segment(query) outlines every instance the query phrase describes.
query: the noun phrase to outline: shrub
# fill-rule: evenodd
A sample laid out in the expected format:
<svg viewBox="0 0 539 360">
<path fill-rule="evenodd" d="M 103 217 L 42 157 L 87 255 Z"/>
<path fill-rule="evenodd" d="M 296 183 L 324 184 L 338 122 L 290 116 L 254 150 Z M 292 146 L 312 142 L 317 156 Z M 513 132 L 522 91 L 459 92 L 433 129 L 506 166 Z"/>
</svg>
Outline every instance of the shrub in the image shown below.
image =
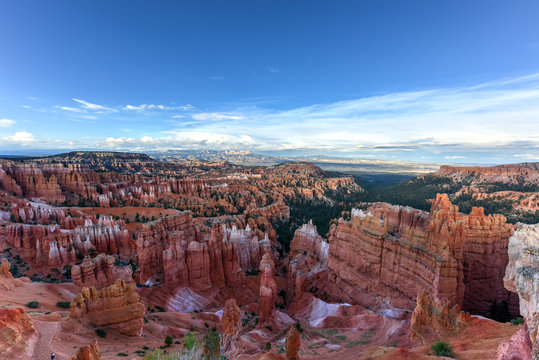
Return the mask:
<svg viewBox="0 0 539 360">
<path fill-rule="evenodd" d="M 98 336 L 102 338 L 106 338 L 107 334 L 105 330 L 101 329 L 96 329 L 95 332 Z"/>
<path fill-rule="evenodd" d="M 62 308 L 66 309 L 70 308 L 70 302 L 57 302 L 56 306 Z"/>
<path fill-rule="evenodd" d="M 452 346 L 448 343 L 443 341 L 439 341 L 431 345 L 431 350 L 433 350 L 435 356 L 442 356 L 454 358 L 455 356 Z"/>
<path fill-rule="evenodd" d="M 185 349 L 190 350 L 192 350 L 194 347 L 196 343 L 196 336 L 191 332 L 189 332 L 186 337 L 184 341 L 184 345 Z"/>
<path fill-rule="evenodd" d="M 516 325 L 520 325 L 524 324 L 524 318 L 522 317 L 518 317 L 511 320 L 512 325 L 513 324 Z"/>
<path fill-rule="evenodd" d="M 27 303 L 27 307 L 32 309 L 36 309 L 39 308 L 39 304 L 38 301 L 29 301 L 31 302 Z"/>
<path fill-rule="evenodd" d="M 296 329 L 300 334 L 303 333 L 303 330 L 299 322 L 295 324 Z"/>
<path fill-rule="evenodd" d="M 265 348 L 267 352 L 271 351 L 271 344 L 270 342 L 266 342 L 265 347 Z"/>
<path fill-rule="evenodd" d="M 173 340 L 171 336 L 169 335 L 167 335 L 165 339 L 165 343 L 167 346 L 171 346 L 173 342 Z"/>
<path fill-rule="evenodd" d="M 214 331 L 209 331 L 204 337 L 204 349 L 206 354 L 207 352 L 208 359 L 218 359 L 220 354 L 220 336 Z"/>
<path fill-rule="evenodd" d="M 122 357 L 126 357 L 129 355 L 126 353 L 121 352 L 117 354 L 117 356 Z"/>
</svg>

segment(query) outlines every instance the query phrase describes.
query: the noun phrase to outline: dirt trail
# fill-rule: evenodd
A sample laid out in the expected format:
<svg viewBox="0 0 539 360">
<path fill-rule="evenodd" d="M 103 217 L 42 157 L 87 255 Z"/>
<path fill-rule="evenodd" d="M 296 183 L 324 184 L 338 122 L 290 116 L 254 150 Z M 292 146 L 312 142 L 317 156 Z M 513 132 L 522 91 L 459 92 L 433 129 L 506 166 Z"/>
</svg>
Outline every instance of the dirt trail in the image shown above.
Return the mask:
<svg viewBox="0 0 539 360">
<path fill-rule="evenodd" d="M 39 333 L 39 337 L 36 344 L 34 355 L 35 360 L 50 360 L 50 356 L 53 351 L 51 346 L 53 337 L 54 337 L 57 331 L 59 324 L 58 322 L 50 322 L 35 320 L 33 320 L 35 328 Z M 60 357 L 58 354 L 54 360 L 60 360 L 69 359 L 66 357 Z"/>
</svg>

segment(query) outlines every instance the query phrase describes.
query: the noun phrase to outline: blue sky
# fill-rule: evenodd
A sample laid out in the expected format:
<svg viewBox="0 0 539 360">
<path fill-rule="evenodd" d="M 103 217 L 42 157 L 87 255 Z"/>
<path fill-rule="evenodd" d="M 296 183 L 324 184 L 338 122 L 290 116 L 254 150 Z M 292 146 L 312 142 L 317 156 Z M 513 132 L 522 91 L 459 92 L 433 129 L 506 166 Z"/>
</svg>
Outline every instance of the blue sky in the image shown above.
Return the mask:
<svg viewBox="0 0 539 360">
<path fill-rule="evenodd" d="M 0 154 L 12 151 L 34 152 L 38 149 L 104 149 L 142 151 L 168 149 L 250 150 L 262 153 L 298 155 L 326 155 L 380 159 L 482 163 L 539 161 L 539 2 L 533 0 L 499 1 L 415 1 L 278 1 L 118 1 L 14 1 L 0 0 Z"/>
</svg>

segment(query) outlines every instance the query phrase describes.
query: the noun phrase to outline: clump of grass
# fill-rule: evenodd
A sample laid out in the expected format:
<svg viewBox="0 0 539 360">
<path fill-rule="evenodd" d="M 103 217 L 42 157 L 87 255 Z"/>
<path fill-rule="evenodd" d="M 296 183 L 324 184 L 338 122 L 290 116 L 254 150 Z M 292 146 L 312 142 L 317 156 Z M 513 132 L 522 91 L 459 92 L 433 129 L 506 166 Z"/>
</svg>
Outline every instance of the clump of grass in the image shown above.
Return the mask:
<svg viewBox="0 0 539 360">
<path fill-rule="evenodd" d="M 126 357 L 129 355 L 126 353 L 121 352 L 117 354 L 117 356 L 122 357 Z"/>
<path fill-rule="evenodd" d="M 439 341 L 431 345 L 431 350 L 433 350 L 435 356 L 439 357 L 442 356 L 454 358 L 455 356 L 452 346 L 448 343 L 443 341 Z"/>
<path fill-rule="evenodd" d="M 524 318 L 522 317 L 518 317 L 511 320 L 512 325 L 513 324 L 516 325 L 520 325 L 524 324 Z"/>
</svg>

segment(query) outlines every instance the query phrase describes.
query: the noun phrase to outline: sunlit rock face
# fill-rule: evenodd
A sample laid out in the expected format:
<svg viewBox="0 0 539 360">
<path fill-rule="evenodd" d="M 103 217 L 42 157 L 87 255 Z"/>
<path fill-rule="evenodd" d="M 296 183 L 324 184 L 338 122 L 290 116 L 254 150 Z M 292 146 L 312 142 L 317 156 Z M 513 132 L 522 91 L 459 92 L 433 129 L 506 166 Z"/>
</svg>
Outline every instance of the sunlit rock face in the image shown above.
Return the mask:
<svg viewBox="0 0 539 360">
<path fill-rule="evenodd" d="M 141 336 L 144 323 L 143 318 L 146 309 L 143 303 L 141 302 L 134 283 L 127 283 L 121 280 L 117 280 L 113 285 L 99 289 L 92 287 L 82 289 L 81 293 L 74 298 L 71 304 L 70 318 L 75 319 L 81 319 L 88 322 L 93 325 L 107 327 L 129 336 Z"/>
<path fill-rule="evenodd" d="M 509 240 L 509 263 L 506 270 L 504 281 L 506 287 L 511 291 L 517 292 L 520 300 L 520 311 L 526 322 L 532 346 L 532 351 L 534 359 L 539 357 L 539 224 L 534 225 L 522 225 L 513 235 Z"/>
<path fill-rule="evenodd" d="M 423 292 L 418 295 L 416 307 L 412 315 L 410 327 L 411 338 L 426 342 L 438 339 L 445 335 L 461 331 L 470 321 L 470 314 L 460 311 L 460 307 L 456 305 L 451 306 L 447 300 L 440 300 L 430 295 L 426 292 Z"/>
<path fill-rule="evenodd" d="M 34 347 L 37 341 L 38 333 L 35 329 L 31 317 L 21 308 L 16 308 L 12 309 L 0 309 L 0 358 L 5 359 L 33 359 Z"/>
<path fill-rule="evenodd" d="M 100 360 L 101 358 L 101 353 L 99 349 L 98 344 L 96 339 L 94 339 L 89 345 L 82 347 L 77 350 L 76 356 L 71 359 L 73 360 Z"/>
<path fill-rule="evenodd" d="M 9 245 L 21 252 L 27 261 L 33 264 L 48 266 L 57 266 L 72 263 L 89 254 L 90 249 L 108 254 L 117 254 L 127 258 L 134 253 L 134 245 L 127 230 L 123 228 L 125 222 L 114 220 L 110 217 L 102 216 L 98 218 L 86 219 L 83 224 L 74 226 L 70 230 L 58 225 L 43 225 L 13 224 L 8 226 L 6 240 Z"/>
<path fill-rule="evenodd" d="M 118 278 L 130 283 L 132 280 L 132 271 L 130 266 L 118 267 L 114 265 L 115 261 L 115 257 L 108 255 L 100 254 L 93 258 L 86 257 L 80 265 L 73 265 L 71 271 L 72 280 L 74 285 L 80 288 L 92 286 L 98 288 L 106 287 L 112 285 Z"/>
<path fill-rule="evenodd" d="M 516 294 L 508 291 L 503 286 L 503 276 L 507 262 L 507 246 L 512 230 L 502 215 L 485 215 L 482 208 L 473 208 L 469 215 L 458 213 L 458 207 L 451 204 L 446 194 L 438 194 L 429 213 L 406 207 L 377 203 L 365 211 L 353 210 L 350 221 L 341 220 L 330 229 L 329 271 L 328 294 L 338 299 L 371 307 L 380 306 L 380 297 L 384 298 L 394 306 L 412 310 L 418 294 L 425 290 L 438 298 L 448 300 L 450 304 L 457 304 L 465 311 L 488 316 L 493 304 L 502 304 L 506 302 L 511 313 L 518 314 L 518 302 Z"/>
<path fill-rule="evenodd" d="M 260 317 L 259 324 L 265 324 L 273 318 L 275 314 L 275 302 L 277 298 L 277 285 L 274 279 L 275 271 L 275 265 L 271 254 L 268 250 L 264 255 L 260 264 L 259 268 L 261 272 L 261 276 L 259 294 L 259 311 Z"/>
</svg>

